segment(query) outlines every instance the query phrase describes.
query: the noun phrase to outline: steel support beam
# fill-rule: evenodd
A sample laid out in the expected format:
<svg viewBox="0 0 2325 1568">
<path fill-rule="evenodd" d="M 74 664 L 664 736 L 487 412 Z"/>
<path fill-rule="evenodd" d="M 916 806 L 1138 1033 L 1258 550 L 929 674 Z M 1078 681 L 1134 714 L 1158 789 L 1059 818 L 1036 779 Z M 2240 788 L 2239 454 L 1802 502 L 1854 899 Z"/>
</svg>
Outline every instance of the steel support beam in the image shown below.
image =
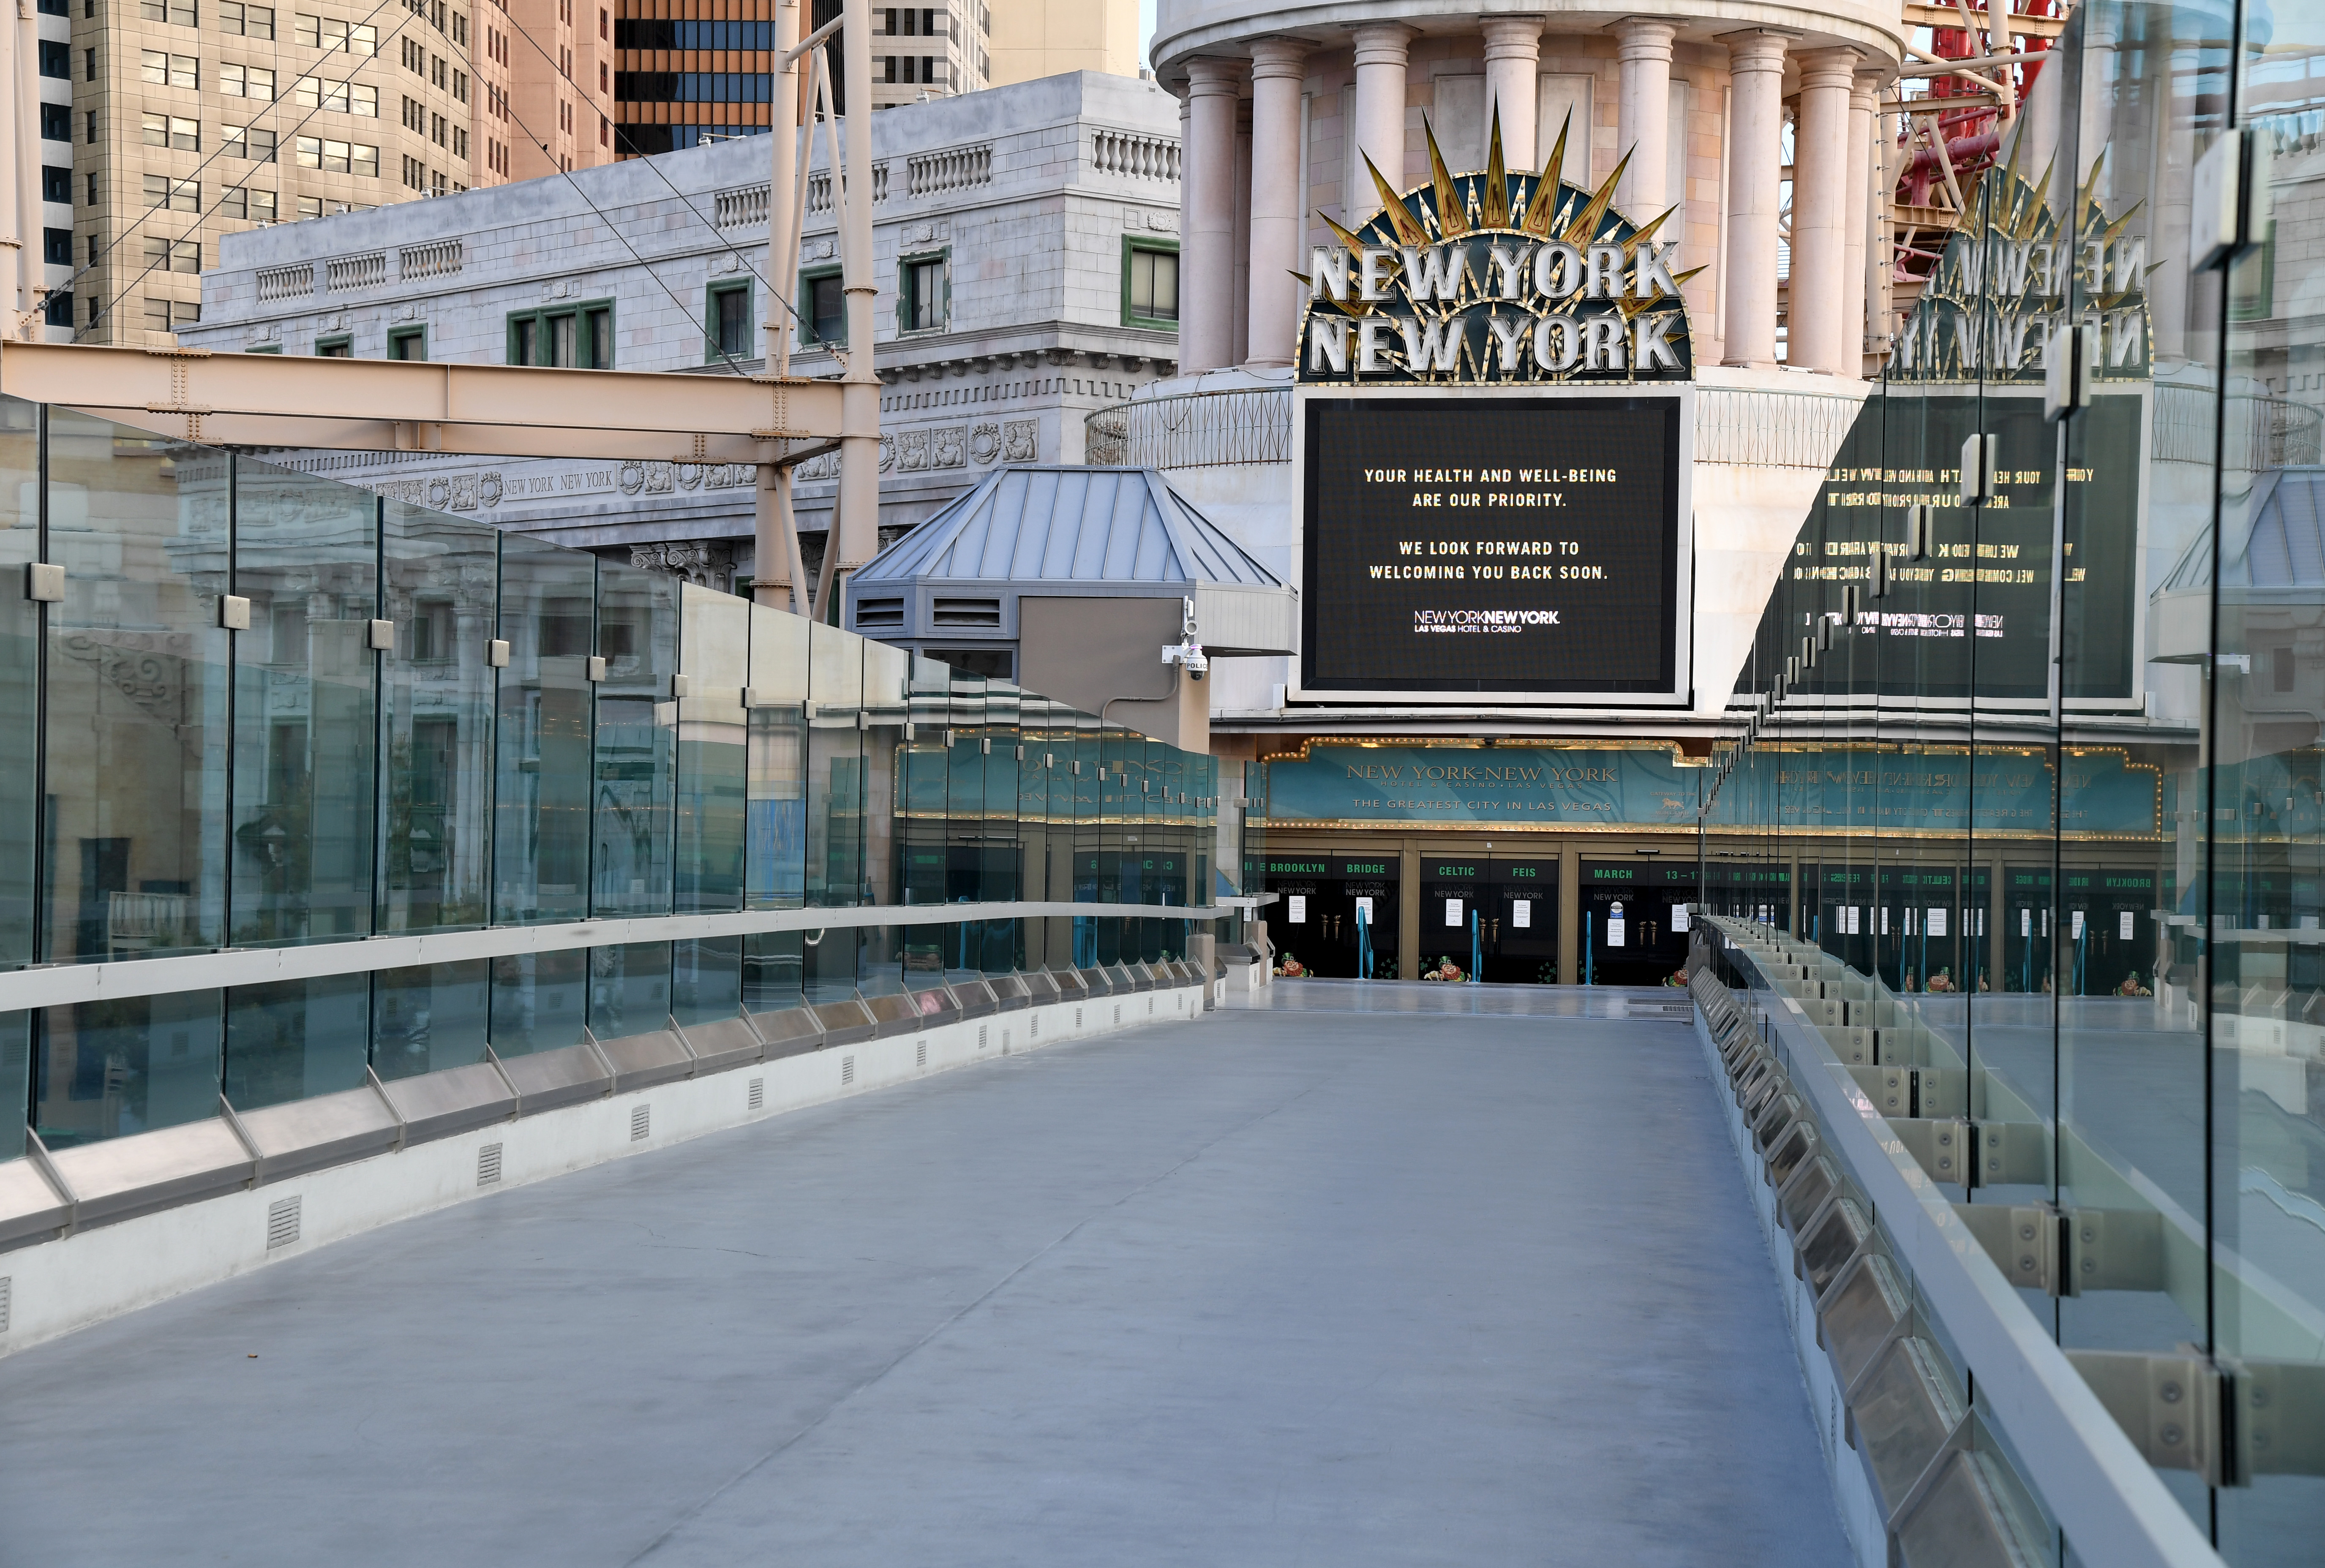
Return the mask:
<svg viewBox="0 0 2325 1568">
<path fill-rule="evenodd" d="M 597 457 L 711 464 L 789 462 L 828 449 L 841 433 L 842 387 L 832 383 L 786 383 L 726 375 L 597 371 L 9 342 L 0 358 L 0 392 L 87 410 L 139 428 L 213 445 L 438 452 L 481 456 Z"/>
</svg>

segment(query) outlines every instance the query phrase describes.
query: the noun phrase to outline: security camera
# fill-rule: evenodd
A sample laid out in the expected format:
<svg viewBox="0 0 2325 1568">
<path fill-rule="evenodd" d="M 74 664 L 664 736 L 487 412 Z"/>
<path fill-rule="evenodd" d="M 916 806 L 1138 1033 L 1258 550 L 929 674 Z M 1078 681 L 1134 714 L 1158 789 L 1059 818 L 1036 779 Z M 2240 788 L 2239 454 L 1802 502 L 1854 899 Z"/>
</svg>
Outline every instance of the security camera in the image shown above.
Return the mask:
<svg viewBox="0 0 2325 1568">
<path fill-rule="evenodd" d="M 1166 665 L 1176 664 L 1183 666 L 1191 678 L 1198 681 L 1203 679 L 1209 661 L 1200 643 L 1189 640 L 1181 643 L 1163 647 L 1161 651 L 1161 661 Z"/>
</svg>

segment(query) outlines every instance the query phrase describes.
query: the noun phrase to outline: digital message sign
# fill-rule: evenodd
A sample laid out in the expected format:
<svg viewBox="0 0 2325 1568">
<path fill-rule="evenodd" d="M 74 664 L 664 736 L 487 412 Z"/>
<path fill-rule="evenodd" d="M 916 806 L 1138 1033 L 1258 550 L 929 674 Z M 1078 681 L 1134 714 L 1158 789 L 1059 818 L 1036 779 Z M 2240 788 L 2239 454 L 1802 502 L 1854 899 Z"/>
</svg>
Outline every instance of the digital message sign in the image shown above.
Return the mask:
<svg viewBox="0 0 2325 1568">
<path fill-rule="evenodd" d="M 1684 500 L 1681 398 L 1645 395 L 1552 396 L 1310 397 L 1305 403 L 1301 687 L 1304 695 L 1370 694 L 1394 700 L 1491 696 L 1520 700 L 1685 696 L 1681 622 Z"/>
</svg>

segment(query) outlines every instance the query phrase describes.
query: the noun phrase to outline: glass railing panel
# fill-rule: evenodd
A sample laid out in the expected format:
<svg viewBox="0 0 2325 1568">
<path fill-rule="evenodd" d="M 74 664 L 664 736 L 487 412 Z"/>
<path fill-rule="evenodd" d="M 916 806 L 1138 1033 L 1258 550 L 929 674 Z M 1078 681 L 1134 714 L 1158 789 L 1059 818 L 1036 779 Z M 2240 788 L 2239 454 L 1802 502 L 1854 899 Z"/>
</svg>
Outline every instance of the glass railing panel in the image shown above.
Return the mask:
<svg viewBox="0 0 2325 1568">
<path fill-rule="evenodd" d="M 592 873 L 594 914 L 632 916 L 667 914 L 672 909 L 672 841 L 676 784 L 677 713 L 672 686 L 679 655 L 679 579 L 667 574 L 599 562 L 597 650 L 604 664 L 595 696 Z"/>
<path fill-rule="evenodd" d="M 498 638 L 508 643 L 508 664 L 499 671 L 495 789 L 496 922 L 507 924 L 579 919 L 588 911 L 594 704 L 588 666 L 596 642 L 596 558 L 514 535 L 502 541 Z"/>
<path fill-rule="evenodd" d="M 211 990 L 50 1007 L 34 1014 L 32 1042 L 32 1127 L 43 1143 L 54 1148 L 173 1126 L 217 1114 L 220 1083 L 222 992 Z"/>
<path fill-rule="evenodd" d="M 42 606 L 19 592 L 0 595 L 0 732 L 21 739 L 0 758 L 0 968 L 14 968 L 34 961 L 40 811 L 39 747 L 30 742 L 38 732 Z M 0 581 L 21 582 L 30 563 L 46 558 L 41 554 L 39 408 L 18 400 L 0 397 Z M 0 1123 L 14 1122 L 14 1116 L 0 1114 Z M 0 1104 L 21 1104 L 22 1094 Z M 1 1141 L 15 1134 L 0 1131 Z"/>
<path fill-rule="evenodd" d="M 477 959 L 380 971 L 372 977 L 371 1018 L 371 1065 L 381 1078 L 388 1081 L 482 1062 L 487 1047 L 491 1009 L 491 962 Z"/>
<path fill-rule="evenodd" d="M 746 791 L 746 896 L 750 909 L 794 908 L 804 902 L 807 850 L 806 771 L 809 748 L 805 718 L 811 623 L 798 616 L 755 605 L 750 611 L 748 752 Z"/>
<path fill-rule="evenodd" d="M 477 927 L 487 923 L 496 673 L 488 654 L 495 630 L 498 539 L 496 530 L 394 501 L 383 503 L 381 549 L 383 616 L 394 623 L 394 649 L 382 659 L 379 818 L 383 838 L 376 925 L 384 932 L 415 932 Z"/>
<path fill-rule="evenodd" d="M 676 910 L 682 913 L 735 910 L 744 908 L 749 714 L 743 703 L 748 678 L 751 605 L 743 599 L 690 584 L 682 585 L 681 664 L 685 692 L 676 700 Z"/>
<path fill-rule="evenodd" d="M 48 608 L 45 761 L 48 774 L 42 950 L 50 961 L 99 960 L 207 950 L 225 942 L 230 636 L 220 625 L 220 599 L 229 592 L 230 457 L 65 410 L 49 412 L 49 560 L 65 568 L 64 599 Z"/>
</svg>

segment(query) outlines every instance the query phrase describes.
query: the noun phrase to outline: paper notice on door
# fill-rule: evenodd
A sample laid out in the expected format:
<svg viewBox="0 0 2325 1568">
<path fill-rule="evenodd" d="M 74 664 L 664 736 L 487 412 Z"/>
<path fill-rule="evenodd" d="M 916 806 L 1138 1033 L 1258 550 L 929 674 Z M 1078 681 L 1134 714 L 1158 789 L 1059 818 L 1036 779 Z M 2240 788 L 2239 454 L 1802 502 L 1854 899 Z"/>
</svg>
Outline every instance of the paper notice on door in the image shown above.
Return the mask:
<svg viewBox="0 0 2325 1568">
<path fill-rule="evenodd" d="M 1457 898 L 1447 898 L 1445 901 L 1445 925 L 1449 927 L 1459 927 L 1463 923 L 1463 901 Z"/>
<path fill-rule="evenodd" d="M 1532 899 L 1514 899 L 1512 903 L 1512 924 L 1514 928 L 1527 929 L 1531 927 L 1531 916 Z"/>
<path fill-rule="evenodd" d="M 1287 922 L 1294 924 L 1304 924 L 1307 920 L 1307 897 L 1302 895 L 1287 895 Z"/>
<path fill-rule="evenodd" d="M 1877 924 L 1878 929 L 1877 934 L 1881 936 L 1890 935 L 1889 908 L 1885 906 L 1880 908 Z"/>
<path fill-rule="evenodd" d="M 2084 932 L 2084 911 L 2079 909 L 2070 912 L 2070 940 L 2080 940 Z"/>
<path fill-rule="evenodd" d="M 1690 929 L 1688 906 L 1683 903 L 1675 903 L 1672 906 L 1671 921 L 1671 929 L 1675 933 L 1683 933 Z"/>
<path fill-rule="evenodd" d="M 2021 938 L 2032 937 L 2033 910 L 2026 909 L 2021 909 Z"/>
<path fill-rule="evenodd" d="M 2134 939 L 2135 933 L 2135 911 L 2119 911 L 2119 938 L 2127 941 Z"/>
<path fill-rule="evenodd" d="M 1365 895 L 1357 897 L 1355 901 L 1357 913 L 1361 921 L 1369 927 L 1375 918 L 1373 896 Z"/>
<path fill-rule="evenodd" d="M 1927 912 L 1926 935 L 1941 937 L 1948 935 L 1949 911 L 1943 908 L 1931 908 Z"/>
<path fill-rule="evenodd" d="M 1608 947 L 1620 947 L 1625 945 L 1626 925 L 1623 903 L 1616 902 L 1610 907 L 1607 926 L 1607 940 Z"/>
</svg>

